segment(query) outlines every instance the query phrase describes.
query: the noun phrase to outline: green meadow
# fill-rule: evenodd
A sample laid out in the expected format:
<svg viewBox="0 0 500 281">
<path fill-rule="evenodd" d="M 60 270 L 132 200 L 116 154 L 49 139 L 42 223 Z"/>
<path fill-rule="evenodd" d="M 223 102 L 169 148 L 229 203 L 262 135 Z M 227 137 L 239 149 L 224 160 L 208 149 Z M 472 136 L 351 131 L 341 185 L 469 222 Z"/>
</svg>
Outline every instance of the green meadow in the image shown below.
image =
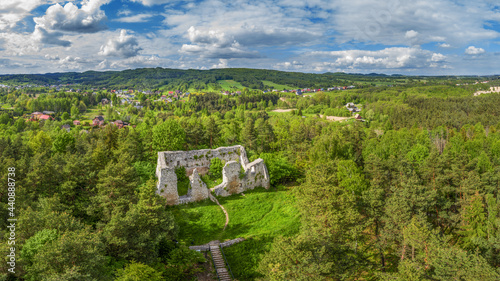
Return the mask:
<svg viewBox="0 0 500 281">
<path fill-rule="evenodd" d="M 269 81 L 263 80 L 262 83 L 267 87 L 273 87 L 273 89 L 281 90 L 288 89 L 286 90 L 294 89 L 294 87 L 285 85 L 279 84 Z"/>
<path fill-rule="evenodd" d="M 188 245 L 200 245 L 215 240 L 223 241 L 243 237 L 247 240 L 223 249 L 235 277 L 239 280 L 252 280 L 260 276 L 256 269 L 263 253 L 268 250 L 274 238 L 281 235 L 286 236 L 295 234 L 299 231 L 300 223 L 299 212 L 296 206 L 293 191 L 288 187 L 278 187 L 267 190 L 260 188 L 240 194 L 227 197 L 218 197 L 219 203 L 223 205 L 229 216 L 229 225 L 224 231 L 225 217 L 221 208 L 209 200 L 201 202 L 169 207 L 173 213 L 176 221 L 179 225 L 180 231 L 178 236 L 181 243 Z"/>
<path fill-rule="evenodd" d="M 223 89 L 224 90 L 231 90 L 236 89 L 240 90 L 244 88 L 244 86 L 239 82 L 237 82 L 233 80 L 219 80 L 218 83 Z"/>
</svg>

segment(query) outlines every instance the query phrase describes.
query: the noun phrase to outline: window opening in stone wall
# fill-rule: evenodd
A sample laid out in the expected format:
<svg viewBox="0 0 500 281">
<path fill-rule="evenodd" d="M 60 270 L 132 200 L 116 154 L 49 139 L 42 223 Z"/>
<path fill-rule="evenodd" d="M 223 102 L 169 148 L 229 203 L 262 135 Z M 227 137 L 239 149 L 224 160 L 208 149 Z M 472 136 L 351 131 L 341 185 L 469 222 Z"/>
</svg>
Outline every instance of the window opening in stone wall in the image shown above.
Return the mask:
<svg viewBox="0 0 500 281">
<path fill-rule="evenodd" d="M 189 179 L 186 174 L 186 170 L 185 167 L 177 167 L 175 170 L 175 171 L 177 178 L 177 187 L 178 195 L 181 196 L 186 195 L 188 192 L 189 187 L 190 189 L 190 183 Z"/>
</svg>

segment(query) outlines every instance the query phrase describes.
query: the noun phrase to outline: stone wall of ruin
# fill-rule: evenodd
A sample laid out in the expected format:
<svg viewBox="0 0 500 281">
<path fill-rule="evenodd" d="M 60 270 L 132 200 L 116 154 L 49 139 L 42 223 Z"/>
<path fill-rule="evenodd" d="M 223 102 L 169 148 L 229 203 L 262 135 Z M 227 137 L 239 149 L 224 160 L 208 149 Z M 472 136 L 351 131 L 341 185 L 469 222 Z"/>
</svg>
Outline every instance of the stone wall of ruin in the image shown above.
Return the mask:
<svg viewBox="0 0 500 281">
<path fill-rule="evenodd" d="M 212 189 L 216 195 L 223 196 L 240 193 L 246 190 L 261 186 L 269 189 L 269 174 L 263 160 L 259 159 L 249 163 L 244 147 L 240 145 L 228 147 L 222 147 L 215 149 L 207 149 L 191 151 L 177 151 L 159 152 L 156 173 L 158 179 L 157 188 L 157 193 L 167 199 L 167 203 L 172 205 L 202 200 L 207 199 L 209 191 L 201 180 L 198 174 L 202 175 L 208 173 L 211 159 L 215 158 L 219 158 L 226 163 L 223 169 L 223 182 Z M 190 176 L 191 187 L 188 191 L 188 195 L 179 197 L 177 190 L 177 177 L 174 170 L 178 167 L 185 167 L 187 175 Z"/>
<path fill-rule="evenodd" d="M 263 159 L 258 159 L 244 166 L 239 163 L 235 161 L 230 161 L 226 163 L 223 169 L 223 182 L 212 189 L 217 196 L 228 196 L 234 194 L 238 194 L 250 189 L 260 186 L 264 187 L 268 189 L 270 185 L 269 176 L 266 166 Z M 244 173 L 240 173 L 243 166 Z"/>
</svg>

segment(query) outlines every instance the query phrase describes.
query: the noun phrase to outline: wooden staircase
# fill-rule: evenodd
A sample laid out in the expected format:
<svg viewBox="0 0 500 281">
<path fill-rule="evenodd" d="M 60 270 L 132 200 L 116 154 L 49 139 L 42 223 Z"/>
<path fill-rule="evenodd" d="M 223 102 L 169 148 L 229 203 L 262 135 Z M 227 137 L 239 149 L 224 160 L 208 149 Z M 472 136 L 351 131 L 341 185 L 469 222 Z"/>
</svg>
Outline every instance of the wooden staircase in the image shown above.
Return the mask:
<svg viewBox="0 0 500 281">
<path fill-rule="evenodd" d="M 226 262 L 221 252 L 220 244 L 217 242 L 210 245 L 210 250 L 215 268 L 217 273 L 217 275 L 220 281 L 231 281 L 231 275 L 228 271 L 227 267 L 226 266 Z"/>
</svg>

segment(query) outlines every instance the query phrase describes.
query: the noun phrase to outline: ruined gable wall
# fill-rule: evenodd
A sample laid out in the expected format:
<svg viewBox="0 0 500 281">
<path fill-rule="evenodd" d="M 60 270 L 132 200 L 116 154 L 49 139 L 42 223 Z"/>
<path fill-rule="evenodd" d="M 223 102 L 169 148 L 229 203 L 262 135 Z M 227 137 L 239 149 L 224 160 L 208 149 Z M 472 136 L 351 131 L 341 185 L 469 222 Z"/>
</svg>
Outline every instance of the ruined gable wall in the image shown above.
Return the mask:
<svg viewBox="0 0 500 281">
<path fill-rule="evenodd" d="M 244 179 L 244 184 L 246 189 L 253 189 L 256 187 L 261 186 L 267 189 L 270 187 L 270 180 L 268 171 L 263 159 L 260 158 L 248 164 L 246 168 L 246 175 Z"/>
<path fill-rule="evenodd" d="M 191 200 L 193 201 L 201 201 L 207 199 L 209 196 L 209 191 L 206 185 L 201 179 L 196 169 L 195 168 L 191 176 L 189 177 L 190 181 L 191 188 L 188 189 L 188 193 L 187 196 L 193 199 Z"/>
<path fill-rule="evenodd" d="M 161 196 L 166 198 L 168 204 L 173 205 L 178 203 L 179 197 L 177 189 L 177 177 L 174 169 L 157 169 L 158 184 L 157 185 L 157 193 Z"/>
<path fill-rule="evenodd" d="M 243 177 L 240 176 L 240 171 L 242 166 L 240 163 L 233 161 L 227 162 L 223 169 L 223 182 L 212 189 L 217 196 L 228 196 L 234 194 L 238 194 L 250 189 L 254 189 L 256 187 L 261 186 L 267 189 L 270 187 L 270 181 L 268 171 L 263 159 L 258 159 L 244 166 L 245 173 Z"/>
</svg>

